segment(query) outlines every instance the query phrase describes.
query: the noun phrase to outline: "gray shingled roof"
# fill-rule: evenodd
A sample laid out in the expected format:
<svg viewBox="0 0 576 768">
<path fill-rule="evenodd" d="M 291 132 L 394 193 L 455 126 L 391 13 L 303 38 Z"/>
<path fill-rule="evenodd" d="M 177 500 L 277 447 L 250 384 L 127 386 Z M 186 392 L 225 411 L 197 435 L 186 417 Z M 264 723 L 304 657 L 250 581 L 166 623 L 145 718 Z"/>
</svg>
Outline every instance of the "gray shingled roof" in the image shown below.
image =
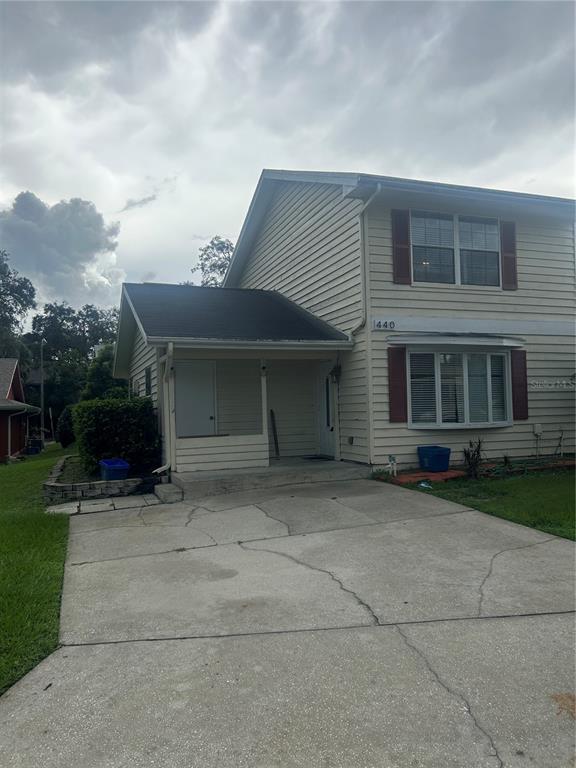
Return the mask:
<svg viewBox="0 0 576 768">
<path fill-rule="evenodd" d="M 15 369 L 18 363 L 18 360 L 14 358 L 0 358 L 0 400 L 4 400 L 7 399 L 9 390 L 13 379 Z"/>
<path fill-rule="evenodd" d="M 287 341 L 336 342 L 349 340 L 345 334 L 303 309 L 277 292 L 262 290 L 200 287 L 194 286 L 146 283 L 142 284 L 125 284 L 125 290 L 147 337 L 166 339 L 214 339 L 228 341 Z"/>
</svg>

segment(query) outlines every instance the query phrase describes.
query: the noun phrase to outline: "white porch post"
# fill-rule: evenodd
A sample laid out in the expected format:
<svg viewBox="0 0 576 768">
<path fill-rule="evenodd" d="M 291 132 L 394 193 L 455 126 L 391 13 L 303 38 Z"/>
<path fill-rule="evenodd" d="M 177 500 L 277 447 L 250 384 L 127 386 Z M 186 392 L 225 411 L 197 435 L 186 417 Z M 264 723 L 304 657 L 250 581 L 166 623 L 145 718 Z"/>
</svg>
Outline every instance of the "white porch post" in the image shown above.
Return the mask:
<svg viewBox="0 0 576 768">
<path fill-rule="evenodd" d="M 265 438 L 266 444 L 268 451 L 268 460 L 269 458 L 269 441 L 268 418 L 267 387 L 267 374 L 266 361 L 261 359 L 260 364 L 261 397 L 262 415 L 262 434 Z"/>
<path fill-rule="evenodd" d="M 332 413 L 334 430 L 334 456 L 335 460 L 341 460 L 340 426 L 340 415 L 339 392 L 339 382 L 336 377 L 331 377 L 333 415 Z M 338 358 L 334 363 L 334 368 L 338 367 Z"/>
</svg>

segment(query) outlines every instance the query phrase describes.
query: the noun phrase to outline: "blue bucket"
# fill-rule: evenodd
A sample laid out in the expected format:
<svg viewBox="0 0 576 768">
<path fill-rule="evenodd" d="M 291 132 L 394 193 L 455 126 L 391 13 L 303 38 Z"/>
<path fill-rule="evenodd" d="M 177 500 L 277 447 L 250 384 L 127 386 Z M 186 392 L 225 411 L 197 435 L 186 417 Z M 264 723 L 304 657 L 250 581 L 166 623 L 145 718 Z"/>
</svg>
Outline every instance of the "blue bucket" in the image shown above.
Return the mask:
<svg viewBox="0 0 576 768">
<path fill-rule="evenodd" d="M 130 468 L 130 464 L 119 458 L 113 458 L 102 460 L 99 463 L 101 474 L 101 479 L 106 481 L 113 480 L 119 480 L 126 479 Z"/>
<path fill-rule="evenodd" d="M 422 470 L 433 472 L 442 472 L 448 470 L 450 461 L 451 449 L 445 447 L 435 446 L 419 446 L 417 449 L 419 460 L 419 465 Z"/>
</svg>

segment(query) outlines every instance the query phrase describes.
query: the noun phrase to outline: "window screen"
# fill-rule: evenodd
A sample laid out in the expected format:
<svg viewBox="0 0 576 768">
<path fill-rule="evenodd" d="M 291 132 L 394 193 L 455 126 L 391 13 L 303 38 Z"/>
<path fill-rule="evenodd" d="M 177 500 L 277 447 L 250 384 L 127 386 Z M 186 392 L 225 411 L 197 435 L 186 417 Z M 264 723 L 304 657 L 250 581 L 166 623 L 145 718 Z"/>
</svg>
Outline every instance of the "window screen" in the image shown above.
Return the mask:
<svg viewBox="0 0 576 768">
<path fill-rule="evenodd" d="M 458 217 L 459 231 L 460 261 L 461 279 L 462 284 L 498 286 L 500 282 L 499 255 L 499 228 L 497 220 L 462 217 Z"/>
<path fill-rule="evenodd" d="M 455 283 L 454 260 L 454 225 L 452 216 L 419 212 L 414 212 L 411 217 L 411 231 L 413 258 L 413 277 L 415 281 L 430 282 Z"/>
<path fill-rule="evenodd" d="M 472 354 L 468 356 L 468 378 L 470 421 L 474 423 L 485 423 L 489 421 L 488 400 L 487 365 L 487 357 L 483 354 Z"/>
<path fill-rule="evenodd" d="M 492 407 L 492 421 L 504 421 L 507 419 L 506 396 L 506 376 L 505 359 L 503 355 L 491 355 L 491 385 Z"/>
<path fill-rule="evenodd" d="M 412 422 L 417 423 L 436 423 L 436 417 L 435 361 L 433 353 L 415 353 L 410 355 L 410 377 Z"/>
<path fill-rule="evenodd" d="M 441 393 L 442 423 L 460 423 L 465 421 L 464 398 L 463 359 L 461 354 L 440 354 L 440 371 Z"/>
<path fill-rule="evenodd" d="M 507 422 L 509 410 L 507 400 L 507 367 L 505 354 L 434 352 L 411 352 L 410 357 L 410 382 L 411 423 L 415 425 L 480 424 Z M 438 392 L 440 413 L 438 413 L 437 400 Z"/>
</svg>

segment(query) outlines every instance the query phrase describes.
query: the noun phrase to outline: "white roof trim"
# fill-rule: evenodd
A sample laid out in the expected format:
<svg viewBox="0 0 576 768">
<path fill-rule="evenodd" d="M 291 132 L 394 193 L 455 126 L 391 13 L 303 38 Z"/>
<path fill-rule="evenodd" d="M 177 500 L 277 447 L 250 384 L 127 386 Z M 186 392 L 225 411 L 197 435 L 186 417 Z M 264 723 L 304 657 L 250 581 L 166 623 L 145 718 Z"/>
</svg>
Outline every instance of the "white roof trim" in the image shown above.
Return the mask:
<svg viewBox="0 0 576 768">
<path fill-rule="evenodd" d="M 574 200 L 534 194 L 461 185 L 371 174 L 271 169 L 264 169 L 260 176 L 244 221 L 227 271 L 222 283 L 223 287 L 236 287 L 242 273 L 244 262 L 249 256 L 252 244 L 265 214 L 269 198 L 266 192 L 274 183 L 283 182 L 341 185 L 344 195 L 361 199 L 370 194 L 370 189 L 378 186 L 381 192 L 428 194 L 503 202 L 521 207 L 531 203 L 548 210 L 553 209 L 570 216 L 574 215 Z"/>
<path fill-rule="evenodd" d="M 298 350 L 345 349 L 354 347 L 354 341 L 349 339 L 335 340 L 319 340 L 315 341 L 309 340 L 300 341 L 290 340 L 229 340 L 217 338 L 212 339 L 200 338 L 154 337 L 149 336 L 146 341 L 153 346 L 163 346 L 170 342 L 176 347 L 201 348 L 260 349 Z"/>
<path fill-rule="evenodd" d="M 464 335 L 427 334 L 417 334 L 404 335 L 396 334 L 387 336 L 386 339 L 389 344 L 393 346 L 401 345 L 400 346 L 471 347 L 514 348 L 519 348 L 524 346 L 524 340 L 519 338 L 509 337 L 481 336 L 462 334 Z"/>
</svg>

